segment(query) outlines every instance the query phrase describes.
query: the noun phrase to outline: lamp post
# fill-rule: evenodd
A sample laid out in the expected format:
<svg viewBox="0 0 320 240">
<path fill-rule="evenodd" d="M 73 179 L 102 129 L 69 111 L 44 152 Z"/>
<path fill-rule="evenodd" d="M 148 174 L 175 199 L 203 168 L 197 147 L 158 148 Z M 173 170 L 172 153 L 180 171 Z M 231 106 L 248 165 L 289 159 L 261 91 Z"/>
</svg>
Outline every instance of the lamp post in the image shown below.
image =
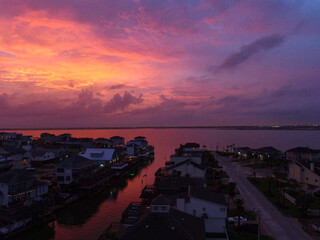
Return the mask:
<svg viewBox="0 0 320 240">
<path fill-rule="evenodd" d="M 255 211 L 257 216 L 258 230 L 258 240 L 260 240 L 260 224 L 261 218 L 259 209 L 253 208 Z"/>
</svg>

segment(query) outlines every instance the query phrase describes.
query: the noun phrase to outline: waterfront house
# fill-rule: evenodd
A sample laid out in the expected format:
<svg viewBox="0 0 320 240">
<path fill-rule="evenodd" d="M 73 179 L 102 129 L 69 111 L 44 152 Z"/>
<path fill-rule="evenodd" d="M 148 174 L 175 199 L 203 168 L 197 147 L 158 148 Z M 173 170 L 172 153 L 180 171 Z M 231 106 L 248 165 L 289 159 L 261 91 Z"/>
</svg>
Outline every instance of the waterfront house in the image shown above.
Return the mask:
<svg viewBox="0 0 320 240">
<path fill-rule="evenodd" d="M 186 160 L 172 166 L 167 169 L 170 175 L 174 175 L 185 176 L 200 178 L 205 178 L 205 167 L 194 162 L 190 159 L 186 159 Z"/>
<path fill-rule="evenodd" d="M 91 175 L 95 172 L 98 167 L 94 162 L 86 158 L 77 155 L 75 156 L 71 156 L 59 163 L 55 169 L 56 179 L 58 188 L 60 192 L 68 192 L 70 189 L 71 191 L 70 186 L 76 184 L 82 179 L 87 177 Z"/>
<path fill-rule="evenodd" d="M 56 159 L 56 158 L 55 154 L 51 151 L 50 150 L 38 149 L 33 149 L 31 152 L 31 164 L 40 164 L 49 163 Z"/>
<path fill-rule="evenodd" d="M 253 149 L 252 149 L 249 147 L 239 147 L 234 149 L 234 153 L 238 155 L 239 157 L 244 158 L 245 158 L 245 159 L 253 156 Z"/>
<path fill-rule="evenodd" d="M 225 221 L 227 217 L 227 203 L 223 194 L 215 192 L 199 187 L 191 187 L 191 185 L 188 189 L 188 198 L 180 197 L 176 198 L 176 208 L 181 211 L 183 211 L 191 215 L 203 218 L 205 222 L 205 228 L 207 233 L 225 233 Z"/>
<path fill-rule="evenodd" d="M 134 140 L 132 140 L 128 141 L 126 145 L 135 144 L 138 148 L 143 149 L 141 148 L 146 148 L 148 146 L 148 142 L 145 137 L 137 136 L 139 137 L 135 137 Z"/>
<path fill-rule="evenodd" d="M 118 136 L 114 136 L 110 138 L 110 140 L 112 144 L 112 146 L 121 146 L 125 144 L 125 139 L 122 137 Z"/>
<path fill-rule="evenodd" d="M 301 161 L 299 160 L 306 161 L 311 161 L 320 162 L 320 150 L 316 150 L 306 147 L 295 147 L 297 148 L 290 149 L 285 152 L 286 160 L 293 161 Z"/>
<path fill-rule="evenodd" d="M 13 165 L 13 161 L 12 154 L 8 153 L 0 153 L 0 171 L 6 170 L 11 168 Z"/>
<path fill-rule="evenodd" d="M 38 181 L 34 175 L 29 173 L 22 170 L 14 169 L 0 175 L 0 206 L 7 206 L 16 202 L 23 201 L 29 201 L 33 199 L 38 198 L 48 193 L 48 183 L 40 181 Z"/>
<path fill-rule="evenodd" d="M 170 207 L 170 201 L 161 195 L 153 200 L 150 206 L 149 212 L 146 211 L 138 221 L 123 234 L 120 237 L 120 239 L 127 240 L 138 240 L 161 239 L 168 239 L 183 240 L 187 239 L 194 240 L 202 240 L 206 239 L 204 220 L 202 218 L 191 215 L 175 209 Z"/>
<path fill-rule="evenodd" d="M 300 184 L 302 189 L 307 192 L 310 188 L 315 188 L 320 187 L 320 163 L 316 162 L 312 162 L 305 160 L 301 160 L 299 161 L 291 162 L 289 165 L 288 179 L 290 180 L 294 180 Z"/>
<path fill-rule="evenodd" d="M 96 164 L 102 167 L 110 164 L 119 160 L 117 152 L 112 148 L 104 149 L 106 148 L 87 148 L 84 154 L 79 154 L 79 155 L 92 161 Z"/>
<path fill-rule="evenodd" d="M 200 178 L 182 177 L 159 177 L 157 181 L 154 183 L 156 191 L 161 194 L 176 194 L 187 191 L 188 187 L 191 186 L 195 186 L 202 187 L 206 184 L 205 183 L 204 179 Z"/>
<path fill-rule="evenodd" d="M 113 145 L 111 141 L 109 139 L 103 138 L 98 138 L 94 140 L 95 146 L 97 148 L 104 148 L 109 147 Z"/>
<path fill-rule="evenodd" d="M 149 145 L 148 146 L 148 142 L 145 137 L 139 136 L 137 137 L 135 137 L 134 140 L 131 140 L 127 142 L 125 148 L 126 146 L 126 154 L 129 156 L 133 156 L 138 155 L 138 154 L 143 152 Z"/>
<path fill-rule="evenodd" d="M 279 150 L 273 147 L 269 146 L 270 147 L 264 147 L 257 149 L 253 150 L 253 152 L 258 159 L 262 159 L 260 160 L 271 158 L 280 158 L 282 156 L 282 152 Z"/>
</svg>

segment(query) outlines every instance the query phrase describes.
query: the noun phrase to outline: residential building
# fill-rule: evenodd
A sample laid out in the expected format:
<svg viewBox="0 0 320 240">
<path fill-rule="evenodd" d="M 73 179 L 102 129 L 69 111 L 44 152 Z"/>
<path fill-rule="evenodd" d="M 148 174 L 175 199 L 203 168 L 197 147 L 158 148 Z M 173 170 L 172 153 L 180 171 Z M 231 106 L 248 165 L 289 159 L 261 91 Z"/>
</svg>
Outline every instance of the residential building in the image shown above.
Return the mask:
<svg viewBox="0 0 320 240">
<path fill-rule="evenodd" d="M 214 192 L 203 188 L 197 187 L 189 187 L 188 192 L 188 198 L 178 198 L 176 201 L 176 208 L 179 210 L 198 217 L 204 218 L 206 232 L 223 233 L 226 231 L 225 227 L 225 223 L 227 216 L 227 203 L 223 194 Z"/>
<path fill-rule="evenodd" d="M 253 150 L 253 152 L 256 156 L 257 157 L 261 159 L 261 160 L 266 159 L 271 157 L 272 158 L 280 158 L 282 156 L 282 152 L 279 150 L 273 147 L 269 146 L 270 147 L 264 147 L 257 149 Z"/>
<path fill-rule="evenodd" d="M 31 151 L 31 164 L 42 164 L 51 162 L 56 159 L 56 158 L 55 154 L 51 151 L 42 149 L 35 149 Z"/>
<path fill-rule="evenodd" d="M 110 164 L 119 160 L 117 152 L 112 148 L 106 148 L 108 149 L 102 148 L 87 148 L 84 154 L 79 154 L 79 155 L 92 161 L 96 164 L 102 167 Z"/>
<path fill-rule="evenodd" d="M 13 159 L 12 154 L 8 153 L 0 153 L 0 170 L 4 170 L 9 169 L 13 166 Z"/>
<path fill-rule="evenodd" d="M 287 150 L 285 154 L 286 156 L 286 160 L 293 161 L 301 161 L 299 160 L 305 161 L 309 161 L 320 162 L 320 150 L 316 150 L 306 147 L 298 147 L 291 149 Z"/>
<path fill-rule="evenodd" d="M 123 234 L 121 235 L 119 239 L 128 240 L 144 240 L 157 239 L 180 240 L 190 239 L 191 240 L 205 240 L 206 238 L 204 222 L 202 218 L 190 215 L 181 211 L 171 208 L 169 200 L 162 196 L 160 196 L 153 200 L 150 206 L 151 207 L 150 211 L 145 213 L 141 219 L 131 227 Z"/>
<path fill-rule="evenodd" d="M 83 179 L 93 174 L 96 170 L 98 166 L 92 161 L 86 158 L 76 155 L 78 156 L 71 156 L 66 159 L 58 164 L 55 170 L 57 184 L 60 192 L 68 192 L 70 189 L 70 185 L 79 182 L 79 180 Z"/>
<path fill-rule="evenodd" d="M 110 138 L 111 143 L 112 141 L 113 146 L 121 146 L 125 144 L 125 139 L 122 137 L 118 136 L 114 136 Z"/>
<path fill-rule="evenodd" d="M 24 201 L 28 201 L 32 199 L 38 198 L 48 193 L 48 183 L 40 181 L 38 181 L 34 175 L 29 173 L 22 170 L 14 169 L 0 175 L 0 206 L 7 206 L 16 202 Z"/>
<path fill-rule="evenodd" d="M 306 191 L 311 188 L 313 188 L 320 187 L 320 163 L 316 162 L 316 163 L 313 162 L 300 160 L 300 161 L 291 162 L 289 165 L 288 179 L 290 180 L 294 180 L 300 184 L 301 184 L 302 189 Z"/>
<path fill-rule="evenodd" d="M 205 167 L 194 162 L 190 159 L 186 159 L 186 160 L 174 165 L 173 166 L 168 168 L 169 174 L 172 175 L 186 176 L 200 178 L 205 178 Z"/>
</svg>

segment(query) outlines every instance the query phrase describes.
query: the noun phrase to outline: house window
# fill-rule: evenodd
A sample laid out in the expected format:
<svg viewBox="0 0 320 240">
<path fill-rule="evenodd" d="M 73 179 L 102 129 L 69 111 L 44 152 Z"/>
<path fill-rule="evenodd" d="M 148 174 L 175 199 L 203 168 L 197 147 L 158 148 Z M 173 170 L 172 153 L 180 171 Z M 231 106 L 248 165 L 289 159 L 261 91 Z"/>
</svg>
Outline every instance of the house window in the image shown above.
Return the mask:
<svg viewBox="0 0 320 240">
<path fill-rule="evenodd" d="M 220 212 L 225 212 L 226 210 L 226 208 L 220 208 Z"/>
<path fill-rule="evenodd" d="M 206 210 L 205 206 L 202 210 L 205 211 L 206 211 Z"/>
<path fill-rule="evenodd" d="M 317 178 L 316 180 L 315 178 L 315 182 L 318 182 Z"/>
<path fill-rule="evenodd" d="M 162 212 L 163 211 L 166 211 L 167 207 L 161 207 Z"/>
<path fill-rule="evenodd" d="M 64 181 L 64 176 L 57 176 L 57 181 Z"/>
<path fill-rule="evenodd" d="M 309 180 L 308 176 L 307 178 L 306 176 L 306 180 Z"/>
<path fill-rule="evenodd" d="M 57 168 L 57 172 L 62 173 L 64 172 L 64 169 L 62 168 Z"/>
<path fill-rule="evenodd" d="M 196 213 L 196 209 L 193 209 L 193 214 L 195 217 Z"/>
<path fill-rule="evenodd" d="M 66 181 L 70 181 L 70 176 L 66 176 Z"/>
</svg>

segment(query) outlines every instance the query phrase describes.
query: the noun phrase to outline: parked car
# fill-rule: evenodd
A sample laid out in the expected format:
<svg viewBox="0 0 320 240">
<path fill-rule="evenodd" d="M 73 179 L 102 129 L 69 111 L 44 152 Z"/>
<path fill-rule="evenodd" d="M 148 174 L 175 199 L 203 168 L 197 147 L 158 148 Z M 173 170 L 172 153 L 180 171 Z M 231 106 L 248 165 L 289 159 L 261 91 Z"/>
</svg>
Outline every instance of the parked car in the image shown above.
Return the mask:
<svg viewBox="0 0 320 240">
<path fill-rule="evenodd" d="M 228 222 L 237 224 L 239 221 L 240 219 L 240 223 L 243 223 L 247 221 L 248 220 L 244 217 L 240 216 L 233 216 L 235 217 L 230 217 L 228 218 Z"/>
<path fill-rule="evenodd" d="M 312 229 L 317 232 L 320 232 L 320 225 L 318 224 L 312 224 Z"/>
</svg>

